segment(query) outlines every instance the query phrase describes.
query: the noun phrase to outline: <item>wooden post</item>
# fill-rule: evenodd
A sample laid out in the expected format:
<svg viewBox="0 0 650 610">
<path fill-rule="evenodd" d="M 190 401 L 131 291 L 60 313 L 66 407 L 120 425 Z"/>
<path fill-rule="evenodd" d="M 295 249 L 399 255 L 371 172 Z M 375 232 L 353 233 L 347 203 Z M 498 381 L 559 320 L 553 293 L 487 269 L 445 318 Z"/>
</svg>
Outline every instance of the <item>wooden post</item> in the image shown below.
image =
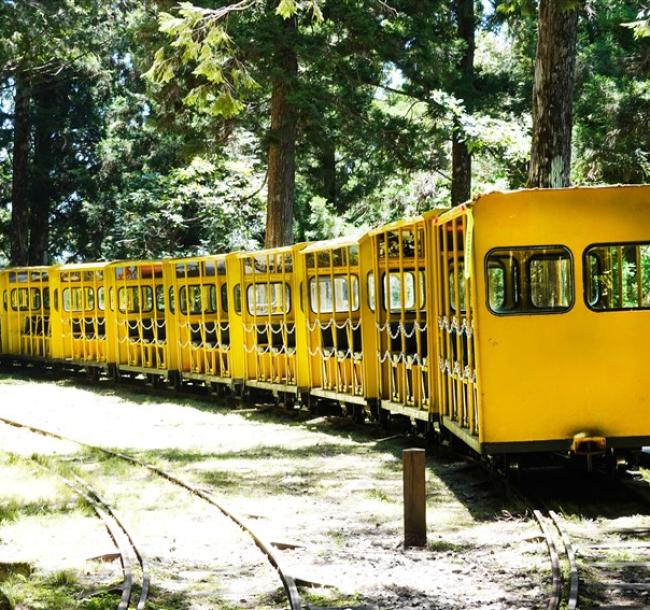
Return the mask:
<svg viewBox="0 0 650 610">
<path fill-rule="evenodd" d="M 403 453 L 404 514 L 404 546 L 426 546 L 426 509 L 425 486 L 425 449 L 405 449 Z"/>
</svg>

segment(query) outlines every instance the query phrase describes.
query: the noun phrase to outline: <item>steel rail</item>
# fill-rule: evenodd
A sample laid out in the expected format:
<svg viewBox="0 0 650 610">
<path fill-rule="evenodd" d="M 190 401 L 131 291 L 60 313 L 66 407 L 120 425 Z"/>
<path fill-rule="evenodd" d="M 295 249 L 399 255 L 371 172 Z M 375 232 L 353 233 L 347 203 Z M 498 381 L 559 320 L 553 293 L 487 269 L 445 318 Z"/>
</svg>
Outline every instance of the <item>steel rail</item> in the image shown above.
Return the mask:
<svg viewBox="0 0 650 610">
<path fill-rule="evenodd" d="M 560 566 L 559 555 L 553 537 L 546 521 L 540 510 L 535 509 L 533 513 L 541 529 L 544 536 L 549 553 L 552 569 L 552 593 L 547 605 L 547 610 L 557 610 L 560 604 L 562 589 L 562 580 Z"/>
<path fill-rule="evenodd" d="M 112 507 L 99 497 L 94 489 L 79 477 L 74 474 L 74 479 L 80 485 L 85 488 L 90 496 L 102 504 L 107 512 L 117 524 L 124 534 L 129 543 L 139 565 L 141 570 L 142 578 L 140 597 L 136 606 L 136 610 L 144 610 L 149 591 L 150 582 L 150 578 L 146 570 L 144 558 L 136 544 L 132 536 L 121 520 L 116 514 Z"/>
<path fill-rule="evenodd" d="M 118 610 L 128 610 L 131 605 L 134 581 L 132 565 L 128 557 L 130 552 L 125 547 L 117 530 L 121 530 L 129 544 L 141 569 L 142 577 L 142 583 L 140 596 L 135 610 L 144 610 L 149 588 L 149 578 L 146 572 L 143 559 L 129 532 L 106 501 L 102 499 L 90 485 L 75 475 L 74 481 L 36 461 L 38 467 L 57 476 L 62 482 L 76 494 L 87 502 L 102 522 L 118 552 L 123 574 L 122 596 L 118 605 Z"/>
<path fill-rule="evenodd" d="M 578 568 L 575 551 L 570 539 L 563 526 L 559 516 L 554 510 L 549 510 L 549 515 L 561 537 L 570 566 L 570 583 L 569 598 L 567 608 L 569 610 L 576 610 L 577 606 L 579 591 L 579 577 Z"/>
<path fill-rule="evenodd" d="M 274 568 L 281 580 L 290 605 L 290 610 L 302 610 L 303 606 L 302 599 L 298 591 L 295 578 L 285 572 L 278 557 L 273 550 L 271 544 L 265 541 L 244 519 L 228 508 L 221 502 L 216 500 L 213 496 L 197 488 L 177 477 L 155 466 L 143 462 L 132 456 L 97 446 L 27 424 L 15 421 L 4 417 L 0 417 L 0 422 L 21 429 L 26 429 L 34 433 L 68 442 L 71 442 L 89 449 L 101 452 L 112 457 L 118 458 L 144 468 L 187 490 L 216 508 L 224 515 L 230 519 L 252 538 L 256 545 Z"/>
</svg>

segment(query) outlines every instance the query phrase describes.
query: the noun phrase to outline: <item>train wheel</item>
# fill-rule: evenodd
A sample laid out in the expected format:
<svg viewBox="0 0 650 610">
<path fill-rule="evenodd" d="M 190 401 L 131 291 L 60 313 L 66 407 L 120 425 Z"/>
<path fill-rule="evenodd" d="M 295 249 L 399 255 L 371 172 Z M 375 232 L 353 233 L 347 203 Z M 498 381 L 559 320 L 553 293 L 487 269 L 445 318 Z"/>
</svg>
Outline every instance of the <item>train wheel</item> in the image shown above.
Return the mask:
<svg viewBox="0 0 650 610">
<path fill-rule="evenodd" d="M 384 430 L 388 430 L 390 425 L 390 414 L 388 410 L 383 408 L 379 406 L 378 409 L 378 416 L 377 418 L 379 426 Z"/>
<path fill-rule="evenodd" d="M 351 408 L 352 412 L 352 418 L 355 424 L 363 424 L 365 421 L 365 410 L 363 406 L 354 404 Z"/>
<path fill-rule="evenodd" d="M 169 377 L 173 391 L 178 393 L 183 390 L 183 381 L 182 376 L 177 372 L 173 372 L 175 373 L 170 373 L 170 377 Z"/>
</svg>

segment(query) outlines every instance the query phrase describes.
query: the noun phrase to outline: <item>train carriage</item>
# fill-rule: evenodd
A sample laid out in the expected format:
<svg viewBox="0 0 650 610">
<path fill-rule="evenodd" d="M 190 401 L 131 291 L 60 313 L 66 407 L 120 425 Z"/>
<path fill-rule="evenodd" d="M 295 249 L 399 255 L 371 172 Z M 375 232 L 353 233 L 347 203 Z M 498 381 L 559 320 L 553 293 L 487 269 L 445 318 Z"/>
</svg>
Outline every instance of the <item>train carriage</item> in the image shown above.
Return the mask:
<svg viewBox="0 0 650 610">
<path fill-rule="evenodd" d="M 241 321 L 243 332 L 244 370 L 244 382 L 246 386 L 270 391 L 290 402 L 309 394 L 309 381 L 306 345 L 306 324 L 300 280 L 304 275 L 302 266 L 303 260 L 298 255 L 304 244 L 233 255 L 239 261 L 239 273 L 229 275 L 229 282 L 232 286 L 236 310 L 241 310 Z"/>
<path fill-rule="evenodd" d="M 0 273 L 0 289 L 2 296 L 2 303 L 0 319 L 0 328 L 1 352 L 5 355 L 18 359 L 51 359 L 52 335 L 50 324 L 51 312 L 51 299 L 50 280 L 52 267 L 38 266 L 40 267 L 19 267 L 6 269 Z"/>
<path fill-rule="evenodd" d="M 424 218 L 418 217 L 411 220 L 399 221 L 371 231 L 373 273 L 368 276 L 370 303 L 375 322 L 377 350 L 376 359 L 381 407 L 379 415 L 383 418 L 387 412 L 403 415 L 420 422 L 419 426 L 429 431 L 436 417 L 437 405 L 434 391 L 435 375 L 435 360 L 432 356 L 436 329 L 430 325 L 433 309 L 433 300 L 430 293 L 430 245 L 427 241 Z"/>
<path fill-rule="evenodd" d="M 374 408 L 377 400 L 377 374 L 374 356 L 376 349 L 373 316 L 368 299 L 368 277 L 372 273 L 370 240 L 366 235 L 318 242 L 309 245 L 299 252 L 304 268 L 303 291 L 306 295 L 305 309 L 309 360 L 309 384 L 311 396 L 317 399 L 327 399 L 348 405 L 357 419 L 362 419 L 367 408 Z"/>
<path fill-rule="evenodd" d="M 175 374 L 181 379 L 205 382 L 217 390 L 225 386 L 233 388 L 240 385 L 243 377 L 243 355 L 240 317 L 235 311 L 228 293 L 228 267 L 226 255 L 219 255 L 167 260 L 163 262 L 170 301 L 168 324 L 176 329 L 173 351 L 176 370 Z"/>
<path fill-rule="evenodd" d="M 170 345 L 174 342 L 176 329 L 173 325 L 167 325 L 167 313 L 170 307 L 168 288 L 170 283 L 164 278 L 162 261 L 122 261 L 109 264 L 107 270 L 110 310 L 114 320 L 114 335 L 112 348 L 115 355 L 113 370 L 116 377 L 123 373 L 144 374 L 154 385 L 162 378 L 168 378 L 170 371 L 176 370 L 176 363 Z"/>
<path fill-rule="evenodd" d="M 647 358 L 650 341 L 650 186 L 530 190 L 489 194 L 437 217 L 429 216 L 435 264 L 438 341 L 438 391 L 442 429 L 455 434 L 480 453 L 494 454 L 559 451 L 590 455 L 617 452 L 650 444 L 650 386 L 647 373 Z"/>
<path fill-rule="evenodd" d="M 111 350 L 114 326 L 110 310 L 107 306 L 107 293 L 105 273 L 109 263 L 63 264 L 52 269 L 51 278 L 55 315 L 51 316 L 52 338 L 52 357 L 56 360 L 83 366 L 92 374 L 96 376 L 101 369 L 107 369 L 109 364 L 115 360 L 114 352 Z"/>
</svg>

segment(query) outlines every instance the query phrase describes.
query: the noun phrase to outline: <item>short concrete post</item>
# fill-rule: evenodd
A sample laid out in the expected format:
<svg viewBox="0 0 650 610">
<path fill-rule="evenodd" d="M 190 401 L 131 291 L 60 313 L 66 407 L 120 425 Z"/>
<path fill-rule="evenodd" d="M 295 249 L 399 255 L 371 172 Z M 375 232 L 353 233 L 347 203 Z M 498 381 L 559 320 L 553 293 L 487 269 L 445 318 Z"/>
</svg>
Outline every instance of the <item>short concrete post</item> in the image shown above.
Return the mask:
<svg viewBox="0 0 650 610">
<path fill-rule="evenodd" d="M 425 449 L 405 449 L 403 455 L 404 516 L 404 546 L 426 546 L 426 508 L 425 485 Z"/>
</svg>

